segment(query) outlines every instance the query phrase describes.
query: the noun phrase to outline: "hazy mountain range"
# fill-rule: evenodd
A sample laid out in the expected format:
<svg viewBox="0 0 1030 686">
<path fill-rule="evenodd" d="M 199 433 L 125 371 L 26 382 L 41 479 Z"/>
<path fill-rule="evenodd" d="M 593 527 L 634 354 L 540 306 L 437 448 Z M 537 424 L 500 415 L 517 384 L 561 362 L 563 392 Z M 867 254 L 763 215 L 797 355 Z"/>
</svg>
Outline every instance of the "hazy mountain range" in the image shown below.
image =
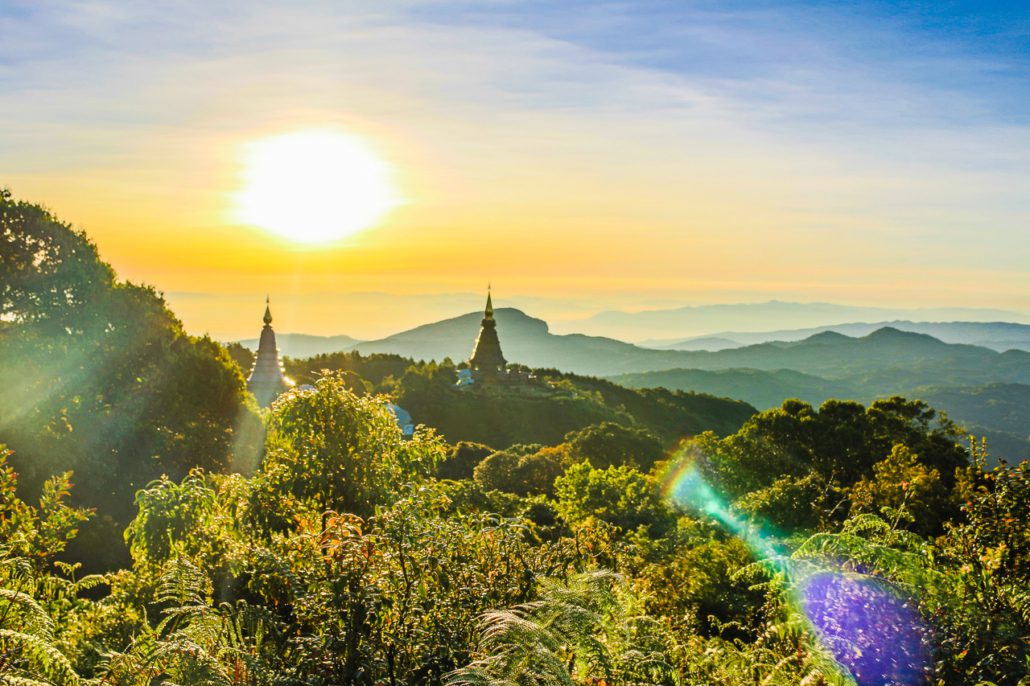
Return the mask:
<svg viewBox="0 0 1030 686">
<path fill-rule="evenodd" d="M 350 349 L 360 341 L 345 335 L 327 336 L 320 336 L 296 333 L 276 333 L 276 340 L 277 346 L 281 355 L 296 358 L 311 357 L 319 354 L 336 352 Z M 256 351 L 259 343 L 259 338 L 237 341 L 243 346 Z"/>
<path fill-rule="evenodd" d="M 928 308 L 910 309 L 852 306 L 829 303 L 807 303 L 773 301 L 760 303 L 704 305 L 630 312 L 624 311 L 605 311 L 574 322 L 562 322 L 560 328 L 565 330 L 571 327 L 584 334 L 607 336 L 636 342 L 652 339 L 672 341 L 701 336 L 722 336 L 719 331 L 737 331 L 756 332 L 816 327 L 845 322 L 885 322 L 897 320 L 917 321 L 1030 322 L 1026 315 L 1011 311 L 975 308 Z"/>
<path fill-rule="evenodd" d="M 1010 322 L 917 322 L 905 320 L 894 320 L 871 323 L 847 323 L 806 328 L 756 332 L 720 332 L 715 334 L 676 340 L 656 340 L 642 341 L 640 345 L 657 349 L 688 350 L 718 350 L 771 341 L 797 341 L 825 331 L 831 331 L 854 337 L 863 336 L 885 327 L 930 335 L 945 342 L 978 345 L 1001 351 L 1016 349 L 1030 351 L 1030 325 Z"/>
<path fill-rule="evenodd" d="M 779 405 L 787 397 L 797 397 L 817 405 L 827 398 L 855 399 L 865 403 L 893 394 L 925 399 L 974 432 L 988 436 L 994 454 L 1011 460 L 1030 455 L 1030 352 L 1018 349 L 998 350 L 1009 342 L 1024 346 L 1030 326 L 1004 323 L 944 323 L 894 322 L 903 327 L 932 332 L 959 342 L 946 342 L 928 333 L 872 324 L 850 324 L 819 328 L 801 340 L 778 340 L 746 345 L 738 338 L 773 335 L 778 332 L 730 334 L 676 342 L 672 345 L 724 347 L 719 350 L 681 350 L 647 348 L 609 338 L 579 334 L 551 334 L 547 323 L 513 308 L 499 308 L 495 313 L 503 351 L 509 362 L 594 376 L 606 376 L 623 385 L 639 388 L 654 387 L 694 391 L 743 400 L 761 409 Z M 468 359 L 483 315 L 473 312 L 372 341 L 357 342 L 347 337 L 322 337 L 287 334 L 278 337 L 283 354 L 299 357 L 326 351 L 348 349 L 367 353 L 392 353 L 418 360 Z M 799 336 L 809 331 L 788 330 L 783 338 Z M 855 335 L 846 335 L 827 328 L 841 328 Z M 962 341 L 979 341 L 986 345 L 975 345 Z"/>
<path fill-rule="evenodd" d="M 558 335 L 550 333 L 548 323 L 512 308 L 498 308 L 495 312 L 503 352 L 508 361 L 535 367 L 548 367 L 585 375 L 601 376 L 629 371 L 665 369 L 677 366 L 683 352 L 648 349 L 613 339 L 575 334 Z M 353 349 L 362 352 L 394 353 L 420 360 L 441 360 L 447 357 L 457 362 L 470 356 L 483 314 L 474 312 L 461 316 L 422 326 L 378 340 L 359 343 Z"/>
</svg>

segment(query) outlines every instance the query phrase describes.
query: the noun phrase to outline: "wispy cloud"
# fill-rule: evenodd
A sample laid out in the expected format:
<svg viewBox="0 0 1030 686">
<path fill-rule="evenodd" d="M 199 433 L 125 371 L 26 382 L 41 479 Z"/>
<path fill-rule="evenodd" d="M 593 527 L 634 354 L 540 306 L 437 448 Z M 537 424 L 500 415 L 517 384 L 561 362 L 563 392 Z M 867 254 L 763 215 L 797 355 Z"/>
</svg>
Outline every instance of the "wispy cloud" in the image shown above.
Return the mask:
<svg viewBox="0 0 1030 686">
<path fill-rule="evenodd" d="M 444 292 L 458 285 L 437 263 L 459 245 L 462 262 L 480 264 L 504 249 L 507 278 L 557 277 L 540 256 L 553 243 L 569 288 L 595 292 L 601 270 L 620 287 L 704 299 L 703 281 L 716 290 L 775 288 L 882 298 L 894 281 L 912 304 L 949 299 L 1030 309 L 1025 270 L 1030 244 L 1024 229 L 1030 219 L 1030 134 L 1025 15 L 986 17 L 953 9 L 949 19 L 885 4 L 773 3 L 579 2 L 262 3 L 208 2 L 131 3 L 99 2 L 9 2 L 0 9 L 0 175 L 33 188 L 77 188 L 97 201 L 96 217 L 135 203 L 208 237 L 234 173 L 230 147 L 249 137 L 308 123 L 355 128 L 376 139 L 405 175 L 413 203 L 380 238 L 368 237 L 375 259 L 339 256 L 337 265 L 359 280 L 392 259 L 398 289 L 413 290 L 415 282 Z M 154 255 L 111 237 L 109 251 L 123 270 L 178 287 L 184 265 L 153 266 L 171 252 L 156 233 Z M 193 254 L 190 279 L 216 262 Z M 991 273 L 989 292 L 969 295 Z"/>
</svg>

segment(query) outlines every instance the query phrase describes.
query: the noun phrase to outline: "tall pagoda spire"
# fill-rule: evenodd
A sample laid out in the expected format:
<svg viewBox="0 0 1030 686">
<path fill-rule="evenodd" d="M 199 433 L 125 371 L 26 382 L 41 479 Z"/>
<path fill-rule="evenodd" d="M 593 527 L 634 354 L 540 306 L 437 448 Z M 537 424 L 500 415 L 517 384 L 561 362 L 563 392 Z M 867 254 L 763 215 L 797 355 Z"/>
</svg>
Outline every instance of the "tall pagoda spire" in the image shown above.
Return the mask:
<svg viewBox="0 0 1030 686">
<path fill-rule="evenodd" d="M 279 355 L 274 332 L 271 325 L 272 317 L 270 310 L 270 300 L 266 295 L 266 308 L 263 319 L 264 325 L 261 333 L 257 355 L 247 383 L 248 388 L 254 395 L 260 407 L 268 407 L 278 395 L 294 386 L 294 382 L 285 375 Z"/>
<path fill-rule="evenodd" d="M 491 285 L 488 284 L 488 295 L 484 314 L 486 318 L 492 319 L 494 311 L 493 308 L 491 296 Z"/>
<path fill-rule="evenodd" d="M 472 369 L 479 372 L 482 377 L 489 378 L 503 373 L 506 365 L 498 338 L 490 289 L 488 285 L 488 293 L 484 315 L 469 363 Z"/>
</svg>

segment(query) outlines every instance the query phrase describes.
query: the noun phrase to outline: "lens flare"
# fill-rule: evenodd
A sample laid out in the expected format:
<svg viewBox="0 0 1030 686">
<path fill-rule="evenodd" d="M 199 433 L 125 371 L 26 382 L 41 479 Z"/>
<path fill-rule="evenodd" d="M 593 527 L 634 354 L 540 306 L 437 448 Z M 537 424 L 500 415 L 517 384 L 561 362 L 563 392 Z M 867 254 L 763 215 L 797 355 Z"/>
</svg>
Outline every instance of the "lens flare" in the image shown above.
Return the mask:
<svg viewBox="0 0 1030 686">
<path fill-rule="evenodd" d="M 712 518 L 745 543 L 756 557 L 772 571 L 782 573 L 791 591 L 785 601 L 804 616 L 811 630 L 845 673 L 861 686 L 913 686 L 924 683 L 930 659 L 929 632 L 911 603 L 878 578 L 844 570 L 844 566 L 824 560 L 793 560 L 784 543 L 757 523 L 741 515 L 706 482 L 693 459 L 687 454 L 666 475 L 664 494 L 675 505 Z"/>
<path fill-rule="evenodd" d="M 836 661 L 850 673 L 860 685 L 916 684 L 925 682 L 925 666 L 929 663 L 928 637 L 914 608 L 879 579 L 862 575 L 825 571 L 810 575 L 800 583 L 799 594 L 803 611 Z"/>
<path fill-rule="evenodd" d="M 715 492 L 702 476 L 693 461 L 687 459 L 669 473 L 664 490 L 666 498 L 678 506 L 709 516 L 719 522 L 727 529 L 746 543 L 758 559 L 775 566 L 780 565 L 787 555 L 786 548 L 775 538 L 762 531 L 760 527 L 735 512 L 727 501 Z"/>
</svg>

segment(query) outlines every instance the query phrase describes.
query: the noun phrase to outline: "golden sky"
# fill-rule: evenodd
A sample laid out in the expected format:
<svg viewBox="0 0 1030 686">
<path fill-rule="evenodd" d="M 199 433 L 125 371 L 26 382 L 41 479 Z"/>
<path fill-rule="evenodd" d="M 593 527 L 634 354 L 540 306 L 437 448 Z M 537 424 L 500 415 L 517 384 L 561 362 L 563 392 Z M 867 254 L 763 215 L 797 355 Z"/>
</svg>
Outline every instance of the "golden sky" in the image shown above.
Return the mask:
<svg viewBox="0 0 1030 686">
<path fill-rule="evenodd" d="M 190 331 L 229 338 L 254 335 L 267 292 L 278 304 L 277 329 L 368 338 L 471 309 L 491 280 L 500 303 L 517 304 L 574 331 L 575 320 L 600 310 L 779 299 L 906 307 L 943 306 L 990 307 L 1030 312 L 1029 131 L 985 85 L 941 84 L 930 76 L 948 68 L 974 83 L 978 69 L 999 73 L 970 40 L 946 49 L 902 21 L 876 24 L 879 38 L 900 46 L 888 55 L 862 48 L 876 18 L 819 9 L 820 24 L 786 13 L 687 10 L 670 20 L 683 31 L 653 35 L 652 53 L 631 41 L 644 18 L 598 7 L 578 33 L 549 29 L 559 19 L 498 7 L 491 13 L 443 6 L 315 3 L 292 9 L 258 3 L 186 3 L 176 12 L 125 3 L 16 3 L 0 17 L 0 177 L 19 198 L 43 203 L 91 235 L 122 278 L 153 284 L 165 294 Z M 242 181 L 249 143 L 313 128 L 357 136 L 389 165 L 402 203 L 367 230 L 335 243 L 305 246 L 238 221 L 231 208 Z"/>
</svg>

